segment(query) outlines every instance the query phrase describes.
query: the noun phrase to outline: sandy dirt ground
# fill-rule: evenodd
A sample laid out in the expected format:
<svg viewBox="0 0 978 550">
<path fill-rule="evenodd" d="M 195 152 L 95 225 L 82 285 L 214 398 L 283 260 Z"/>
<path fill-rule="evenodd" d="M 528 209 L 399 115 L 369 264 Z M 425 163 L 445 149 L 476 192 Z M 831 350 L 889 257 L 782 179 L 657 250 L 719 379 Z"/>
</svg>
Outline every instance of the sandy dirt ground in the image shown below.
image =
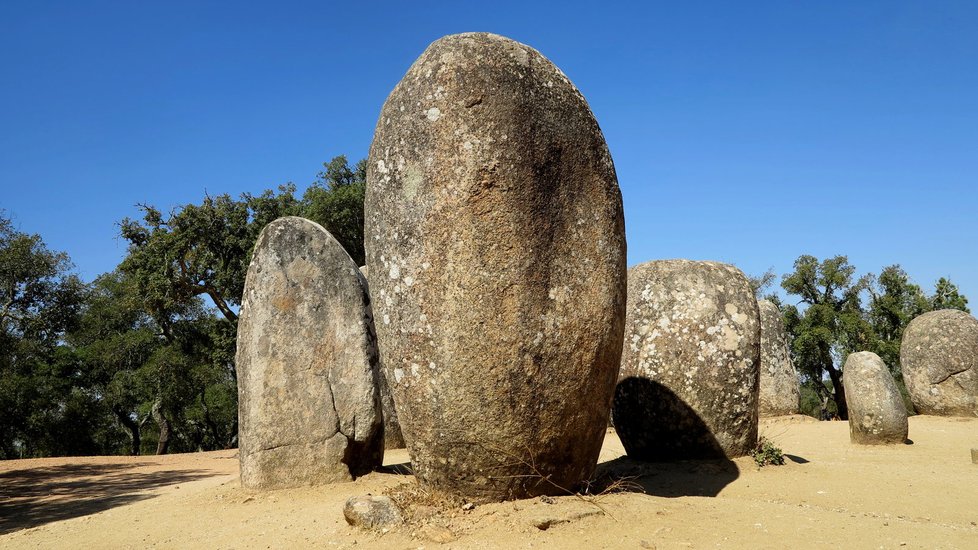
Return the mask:
<svg viewBox="0 0 978 550">
<path fill-rule="evenodd" d="M 631 491 L 592 497 L 569 496 L 481 505 L 467 511 L 458 505 L 412 508 L 413 522 L 387 532 L 368 532 L 346 525 L 341 511 L 346 498 L 355 495 L 405 491 L 415 480 L 403 470 L 408 458 L 404 450 L 388 452 L 386 464 L 399 466 L 346 483 L 324 487 L 256 493 L 239 488 L 236 451 L 150 457 L 94 457 L 0 462 L 0 548 L 447 548 L 659 548 L 978 548 L 978 464 L 972 464 L 970 449 L 978 446 L 978 420 L 919 416 L 910 419 L 910 445 L 866 447 L 850 445 L 847 422 L 820 422 L 796 416 L 762 420 L 761 433 L 785 450 L 787 465 L 758 468 L 749 457 L 736 460 L 643 464 L 628 460 L 613 430 L 608 432 L 598 474 L 630 479 Z"/>
</svg>

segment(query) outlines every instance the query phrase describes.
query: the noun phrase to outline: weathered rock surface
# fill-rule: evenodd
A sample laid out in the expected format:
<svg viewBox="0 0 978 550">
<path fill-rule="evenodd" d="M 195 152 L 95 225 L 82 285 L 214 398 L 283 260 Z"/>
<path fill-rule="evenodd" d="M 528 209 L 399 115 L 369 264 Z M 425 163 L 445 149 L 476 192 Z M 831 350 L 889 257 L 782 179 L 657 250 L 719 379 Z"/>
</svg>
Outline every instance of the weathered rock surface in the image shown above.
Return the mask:
<svg viewBox="0 0 978 550">
<path fill-rule="evenodd" d="M 561 71 L 534 49 L 496 35 L 475 33 L 444 37 L 429 46 L 384 103 L 369 156 L 365 230 L 367 255 L 381 354 L 415 472 L 423 483 L 483 501 L 560 492 L 587 478 L 594 469 L 607 422 L 621 351 L 625 290 L 625 240 L 621 198 L 612 161 L 601 131 L 583 97 Z"/>
<path fill-rule="evenodd" d="M 745 275 L 735 267 L 721 263 L 683 260 L 664 260 L 644 263 L 629 269 L 626 329 L 621 371 L 614 401 L 614 424 L 628 455 L 636 459 L 655 460 L 743 456 L 748 453 L 757 442 L 760 326 L 757 302 Z"/>
<path fill-rule="evenodd" d="M 398 419 L 392 393 L 384 370 L 381 367 L 378 379 L 384 422 L 384 443 L 385 449 L 398 449 L 406 446 Z M 368 267 L 365 265 L 359 268 L 369 286 L 368 271 Z"/>
<path fill-rule="evenodd" d="M 761 323 L 760 338 L 759 416 L 777 416 L 795 414 L 799 412 L 800 389 L 798 375 L 790 356 L 787 336 L 781 312 L 773 302 L 761 299 L 758 303 Z"/>
<path fill-rule="evenodd" d="M 850 438 L 853 443 L 870 445 L 883 444 L 901 444 L 906 441 L 908 433 L 908 419 L 905 405 L 895 382 L 886 365 L 874 352 L 857 352 L 849 355 L 843 367 L 843 382 L 849 413 Z"/>
<path fill-rule="evenodd" d="M 957 310 L 940 310 L 926 313 L 912 320 L 904 332 L 901 347 L 901 366 L 905 382 L 912 402 L 918 413 L 924 414 L 950 416 L 978 416 L 978 320 L 967 313 Z"/>
<path fill-rule="evenodd" d="M 377 496 L 365 495 L 350 497 L 346 502 L 344 508 L 344 516 L 348 524 L 365 529 L 375 529 L 392 528 L 404 522 L 403 515 L 392 499 L 386 496 Z"/>
<path fill-rule="evenodd" d="M 259 236 L 247 275 L 238 328 L 236 360 L 239 390 L 239 451 L 242 485 L 251 488 L 275 488 L 343 481 L 366 473 L 383 463 L 383 427 L 377 380 L 379 366 L 369 298 L 365 281 L 344 248 L 321 226 L 303 218 L 285 217 L 268 224 Z"/>
</svg>

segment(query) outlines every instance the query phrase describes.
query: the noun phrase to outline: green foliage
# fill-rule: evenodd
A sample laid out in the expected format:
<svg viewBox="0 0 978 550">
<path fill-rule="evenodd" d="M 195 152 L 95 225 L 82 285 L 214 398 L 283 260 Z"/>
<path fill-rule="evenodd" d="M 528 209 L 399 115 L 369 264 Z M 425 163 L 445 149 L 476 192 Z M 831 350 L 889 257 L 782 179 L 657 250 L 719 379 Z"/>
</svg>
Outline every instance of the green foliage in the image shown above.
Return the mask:
<svg viewBox="0 0 978 550">
<path fill-rule="evenodd" d="M 0 213 L 0 458 L 75 452 L 82 453 L 92 448 L 91 439 L 72 432 L 71 424 L 86 422 L 93 411 L 91 395 L 73 390 L 82 376 L 62 341 L 65 333 L 74 327 L 85 292 L 82 282 L 72 273 L 67 255 L 49 250 L 38 235 L 29 235 L 15 230 L 10 219 Z"/>
<path fill-rule="evenodd" d="M 967 306 L 968 299 L 959 293 L 958 287 L 947 279 L 942 277 L 936 284 L 934 295 L 930 299 L 930 305 L 932 310 L 948 309 L 957 309 L 969 313 L 971 312 Z"/>
<path fill-rule="evenodd" d="M 121 223 L 121 236 L 130 243 L 128 255 L 120 265 L 121 271 L 134 280 L 143 300 L 143 308 L 168 330 L 170 319 L 196 297 L 207 295 L 223 315 L 232 323 L 237 317 L 233 307 L 239 305 L 251 250 L 260 230 L 253 221 L 247 198 L 236 202 L 228 194 L 215 197 L 206 197 L 201 205 L 186 205 L 166 217 L 155 207 L 143 205 L 144 217 L 142 223 L 126 218 Z M 273 218 L 289 213 L 285 212 L 261 212 Z M 282 189 L 288 196 L 283 200 L 277 197 L 266 197 L 287 202 L 292 190 Z"/>
<path fill-rule="evenodd" d="M 756 276 L 752 275 L 748 275 L 748 281 L 756 299 L 762 299 L 762 294 L 776 281 L 776 274 L 771 267 L 762 274 Z"/>
<path fill-rule="evenodd" d="M 847 419 L 847 411 L 842 383 L 841 361 L 851 352 L 869 348 L 875 337 L 862 309 L 860 295 L 870 282 L 868 278 L 854 279 L 855 267 L 849 264 L 846 256 L 838 256 L 821 261 L 812 256 L 801 256 L 794 263 L 794 272 L 783 276 L 782 287 L 791 295 L 798 296 L 806 308 L 800 309 L 795 305 L 784 305 L 783 313 L 787 329 L 792 338 L 791 352 L 795 366 L 823 398 L 828 397 L 834 400 L 840 418 Z M 833 389 L 830 393 L 821 382 L 826 375 L 831 380 Z"/>
<path fill-rule="evenodd" d="M 763 467 L 767 465 L 783 465 L 785 462 L 784 455 L 781 449 L 776 446 L 769 440 L 761 435 L 755 447 L 751 452 L 751 455 L 758 467 Z"/>
<path fill-rule="evenodd" d="M 252 249 L 263 227 L 281 216 L 300 215 L 318 222 L 333 234 L 358 264 L 363 264 L 363 203 L 366 175 L 365 160 L 351 168 L 343 156 L 331 160 L 299 200 L 291 184 L 257 194 L 206 196 L 200 204 L 187 204 L 168 213 L 143 204 L 141 220 L 123 219 L 119 232 L 129 244 L 128 254 L 118 268 L 85 286 L 73 273 L 67 255 L 47 250 L 39 236 L 16 232 L 10 220 L 0 213 L 0 458 L 73 454 L 103 454 L 206 450 L 234 446 L 237 434 L 237 394 L 234 361 L 237 317 Z"/>
<path fill-rule="evenodd" d="M 366 165 L 363 160 L 352 170 L 344 157 L 340 156 L 326 163 L 316 182 L 308 188 L 301 201 L 295 197 L 295 185 L 281 185 L 276 192 L 268 190 L 259 195 L 243 194 L 236 200 L 226 194 L 205 198 L 200 205 L 187 204 L 166 215 L 153 206 L 141 205 L 144 215 L 141 221 L 125 218 L 120 225 L 121 236 L 129 242 L 128 254 L 119 269 L 133 280 L 143 300 L 143 307 L 165 330 L 169 330 L 170 319 L 199 296 L 207 296 L 228 322 L 236 322 L 248 266 L 255 243 L 265 225 L 282 216 L 299 215 L 320 223 L 344 246 L 359 266 L 364 262 L 363 237 L 363 205 Z"/>
<path fill-rule="evenodd" d="M 868 287 L 870 297 L 867 315 L 875 336 L 871 346 L 865 349 L 875 352 L 888 365 L 895 376 L 900 376 L 899 361 L 899 354 L 903 331 L 912 319 L 929 310 L 931 304 L 920 287 L 910 282 L 909 277 L 899 265 L 893 265 L 884 268 Z"/>
<path fill-rule="evenodd" d="M 341 156 L 324 165 L 324 171 L 319 174 L 316 182 L 308 188 L 303 197 L 303 216 L 320 224 L 330 232 L 345 248 L 357 265 L 365 265 L 364 236 L 364 212 L 363 207 L 366 182 L 366 160 L 361 160 L 352 170 L 348 166 L 345 157 Z"/>
<path fill-rule="evenodd" d="M 858 351 L 874 351 L 889 366 L 909 411 L 913 409 L 903 384 L 899 360 L 903 331 L 914 318 L 937 307 L 952 307 L 966 310 L 967 300 L 949 280 L 943 278 L 938 280 L 933 297 L 928 297 L 920 287 L 912 282 L 906 272 L 898 265 L 886 266 L 877 277 L 871 274 L 858 279 L 854 279 L 855 269 L 843 255 L 822 261 L 810 256 L 801 256 L 795 263 L 795 271 L 783 277 L 782 286 L 789 294 L 799 298 L 799 305 L 782 306 L 786 328 L 791 338 L 792 359 L 807 383 L 802 387 L 802 411 L 815 417 L 828 418 L 836 414 L 843 419 L 847 418 L 844 391 L 841 384 L 843 362 L 850 353 Z M 867 304 L 863 303 L 863 295 L 869 296 Z"/>
<path fill-rule="evenodd" d="M 256 240 L 266 224 L 282 216 L 299 215 L 320 223 L 343 245 L 359 265 L 363 263 L 363 205 L 366 165 L 363 160 L 352 169 L 342 155 L 331 160 L 299 200 L 295 195 L 296 187 L 290 184 L 255 195 L 205 197 L 201 204 L 187 204 L 164 216 L 156 207 L 142 205 L 144 215 L 141 221 L 126 219 L 121 224 L 121 234 L 130 244 L 129 253 L 119 267 L 120 275 L 132 284 L 129 295 L 136 303 L 135 307 L 149 317 L 141 322 L 157 327 L 162 339 L 147 358 L 139 357 L 140 367 L 120 369 L 120 375 L 137 383 L 143 395 L 136 408 L 120 405 L 119 421 L 133 431 L 132 422 L 138 417 L 140 426 L 151 419 L 160 430 L 140 438 L 133 435 L 132 446 L 145 448 L 156 444 L 158 453 L 173 449 L 220 448 L 234 443 L 237 427 L 234 357 L 237 311 L 241 303 L 248 265 Z M 220 318 L 211 315 L 200 298 L 207 297 L 221 314 Z"/>
<path fill-rule="evenodd" d="M 830 382 L 826 380 L 821 382 L 822 388 L 820 389 L 815 387 L 816 382 L 807 380 L 800 385 L 800 402 L 799 413 L 822 420 L 826 420 L 834 418 L 838 416 L 838 411 L 834 401 L 826 396 L 831 395 L 832 388 Z"/>
</svg>

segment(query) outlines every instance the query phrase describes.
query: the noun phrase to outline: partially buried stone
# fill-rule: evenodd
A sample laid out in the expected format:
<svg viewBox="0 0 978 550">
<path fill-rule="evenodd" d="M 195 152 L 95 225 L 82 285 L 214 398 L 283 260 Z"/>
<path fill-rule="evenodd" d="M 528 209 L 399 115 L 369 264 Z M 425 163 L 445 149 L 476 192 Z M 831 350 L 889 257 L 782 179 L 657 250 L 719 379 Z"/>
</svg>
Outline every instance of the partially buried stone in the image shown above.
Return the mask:
<svg viewBox="0 0 978 550">
<path fill-rule="evenodd" d="M 921 315 L 911 321 L 904 332 L 900 352 L 901 367 L 906 385 L 913 404 L 918 413 L 932 415 L 978 417 L 978 320 L 967 313 L 957 310 L 938 310 Z"/>
<path fill-rule="evenodd" d="M 900 444 L 906 441 L 908 433 L 908 422 L 906 408 L 895 382 L 887 367 L 877 354 L 869 352 L 857 352 L 849 355 L 843 367 L 843 382 L 849 413 L 850 438 L 853 443 L 870 445 L 879 444 Z"/>
<path fill-rule="evenodd" d="M 761 323 L 760 342 L 759 416 L 774 416 L 796 414 L 799 410 L 800 389 L 798 375 L 790 356 L 788 341 L 782 314 L 778 306 L 768 300 L 760 300 L 758 303 Z"/>
<path fill-rule="evenodd" d="M 758 305 L 745 274 L 734 267 L 723 263 L 682 260 L 662 260 L 644 263 L 629 269 L 626 329 L 621 371 L 614 401 L 614 425 L 629 456 L 637 459 L 658 460 L 734 457 L 745 455 L 755 447 L 758 432 L 759 322 Z"/>
<path fill-rule="evenodd" d="M 429 46 L 391 93 L 382 109 L 369 155 L 365 211 L 365 243 L 382 358 L 416 475 L 424 484 L 482 501 L 565 492 L 591 476 L 602 444 L 621 351 L 625 289 L 625 240 L 621 198 L 612 160 L 602 134 L 584 98 L 563 73 L 535 49 L 493 34 L 475 33 L 444 37 Z"/>
<path fill-rule="evenodd" d="M 376 376 L 379 367 L 370 304 L 365 282 L 352 259 L 332 236 L 318 224 L 298 217 L 285 217 L 268 224 L 259 236 L 247 275 L 238 328 L 236 361 L 239 387 L 240 461 L 242 486 L 253 488 L 277 488 L 342 481 L 367 473 L 381 464 L 383 453 L 382 417 Z"/>
<path fill-rule="evenodd" d="M 384 445 L 385 449 L 397 449 L 405 447 L 405 443 L 399 423 L 395 406 L 389 383 L 383 368 L 380 368 L 378 378 L 379 388 L 384 420 Z M 369 286 L 368 267 L 365 265 L 359 268 Z"/>
<path fill-rule="evenodd" d="M 376 496 L 367 495 L 350 497 L 346 502 L 344 508 L 344 516 L 348 524 L 365 529 L 380 529 L 394 527 L 404 522 L 403 516 L 400 510 L 393 500 L 386 496 Z"/>
</svg>

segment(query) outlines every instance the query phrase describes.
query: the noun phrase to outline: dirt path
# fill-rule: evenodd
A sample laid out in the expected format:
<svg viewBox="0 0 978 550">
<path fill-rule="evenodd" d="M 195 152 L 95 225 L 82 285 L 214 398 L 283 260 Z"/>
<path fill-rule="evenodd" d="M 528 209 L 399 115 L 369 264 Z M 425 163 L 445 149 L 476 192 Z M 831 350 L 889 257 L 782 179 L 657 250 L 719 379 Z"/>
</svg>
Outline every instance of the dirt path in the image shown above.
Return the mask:
<svg viewBox="0 0 978 550">
<path fill-rule="evenodd" d="M 547 503 L 540 499 L 443 510 L 422 522 L 382 534 L 359 531 L 345 524 L 341 506 L 350 495 L 384 492 L 414 479 L 398 473 L 375 473 L 353 482 L 325 487 L 252 494 L 238 487 L 235 451 L 154 457 L 100 457 L 0 462 L 0 548 L 396 548 L 788 548 L 978 548 L 978 465 L 971 463 L 970 449 L 978 446 L 978 419 L 911 417 L 910 436 L 914 444 L 889 447 L 859 447 L 849 444 L 847 423 L 811 421 L 803 417 L 784 417 L 762 421 L 762 433 L 774 441 L 790 456 L 786 466 L 758 469 L 749 458 L 725 461 L 648 465 L 627 460 L 616 436 L 610 432 L 602 452 L 600 473 L 630 477 L 644 491 L 606 495 L 593 502 L 569 496 Z M 404 463 L 408 457 L 403 450 L 387 454 L 387 464 Z"/>
</svg>

